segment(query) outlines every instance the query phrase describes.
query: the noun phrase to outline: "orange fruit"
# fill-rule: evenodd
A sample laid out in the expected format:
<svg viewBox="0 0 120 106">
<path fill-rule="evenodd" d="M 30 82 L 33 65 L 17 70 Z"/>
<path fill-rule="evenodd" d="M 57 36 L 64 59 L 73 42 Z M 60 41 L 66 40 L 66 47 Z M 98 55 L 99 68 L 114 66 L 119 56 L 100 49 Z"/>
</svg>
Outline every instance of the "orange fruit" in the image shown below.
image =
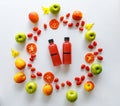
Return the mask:
<svg viewBox="0 0 120 106">
<path fill-rule="evenodd" d="M 81 20 L 83 15 L 81 11 L 76 10 L 76 11 L 73 12 L 72 17 L 73 19 L 77 21 Z"/>
<path fill-rule="evenodd" d="M 43 87 L 43 93 L 47 96 L 51 95 L 53 91 L 53 88 L 51 84 L 45 84 Z"/>
<path fill-rule="evenodd" d="M 87 53 L 85 56 L 85 60 L 86 62 L 91 64 L 92 63 L 94 62 L 94 54 L 92 53 Z"/>
<path fill-rule="evenodd" d="M 22 58 L 18 58 L 15 60 L 15 64 L 16 68 L 18 68 L 20 70 L 24 69 L 26 65 L 26 63 Z"/>
<path fill-rule="evenodd" d="M 17 83 L 21 83 L 25 81 L 26 80 L 26 76 L 23 72 L 19 72 L 15 74 L 14 77 L 14 81 Z"/>
<path fill-rule="evenodd" d="M 33 23 L 37 23 L 39 20 L 39 16 L 37 12 L 33 11 L 34 12 L 30 12 L 28 16 L 30 21 Z"/>
</svg>

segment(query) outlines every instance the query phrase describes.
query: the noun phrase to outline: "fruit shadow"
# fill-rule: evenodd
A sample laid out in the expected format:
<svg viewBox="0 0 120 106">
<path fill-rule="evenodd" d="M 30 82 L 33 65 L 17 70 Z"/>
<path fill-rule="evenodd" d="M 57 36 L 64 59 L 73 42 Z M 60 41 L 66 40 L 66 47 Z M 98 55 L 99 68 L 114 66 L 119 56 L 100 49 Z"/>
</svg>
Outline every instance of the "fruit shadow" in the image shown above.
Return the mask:
<svg viewBox="0 0 120 106">
<path fill-rule="evenodd" d="M 18 44 L 17 45 L 16 43 L 14 47 L 19 49 L 19 51 L 23 51 L 26 45 L 26 42 Z"/>
<path fill-rule="evenodd" d="M 66 100 L 65 100 L 64 104 L 66 104 L 63 106 L 76 106 L 76 102 L 70 102 Z"/>
</svg>

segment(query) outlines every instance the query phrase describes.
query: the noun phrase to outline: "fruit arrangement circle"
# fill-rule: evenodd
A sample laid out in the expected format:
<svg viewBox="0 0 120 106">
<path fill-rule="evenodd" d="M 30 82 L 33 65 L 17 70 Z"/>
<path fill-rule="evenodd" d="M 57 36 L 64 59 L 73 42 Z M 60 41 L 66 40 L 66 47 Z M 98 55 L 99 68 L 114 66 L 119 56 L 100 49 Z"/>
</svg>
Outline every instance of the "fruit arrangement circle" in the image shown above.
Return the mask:
<svg viewBox="0 0 120 106">
<path fill-rule="evenodd" d="M 27 34 L 26 34 L 23 32 L 19 32 L 15 35 L 15 39 L 17 43 L 21 45 L 23 42 L 24 44 L 26 40 L 34 40 L 34 41 L 27 44 L 25 48 L 26 48 L 26 50 L 29 55 L 29 60 L 28 64 L 23 58 L 17 56 L 21 55 L 20 54 L 20 52 L 13 48 L 11 50 L 12 55 L 15 59 L 15 63 L 16 69 L 22 71 L 20 72 L 18 71 L 14 76 L 14 80 L 16 84 L 23 83 L 25 80 L 26 82 L 26 76 L 24 72 L 26 66 L 27 67 L 28 67 L 31 72 L 30 78 L 31 78 L 31 81 L 27 82 L 26 86 L 25 88 L 27 93 L 32 94 L 36 92 L 37 90 L 37 84 L 35 81 L 35 80 L 37 77 L 42 78 L 45 82 L 42 89 L 43 89 L 43 94 L 45 94 L 47 96 L 51 95 L 53 91 L 53 90 L 57 90 L 57 91 L 66 86 L 69 87 L 74 86 L 72 85 L 81 86 L 83 82 L 85 91 L 89 92 L 93 90 L 95 86 L 94 82 L 92 80 L 93 77 L 101 73 L 102 71 L 101 61 L 103 60 L 103 56 L 102 55 L 103 49 L 102 47 L 98 47 L 98 44 L 96 40 L 95 41 L 96 35 L 95 31 L 92 30 L 94 23 L 86 23 L 84 19 L 83 18 L 83 14 L 81 11 L 77 10 L 74 10 L 76 11 L 66 13 L 66 15 L 63 15 L 59 16 L 59 20 L 58 18 L 53 18 L 47 23 L 43 23 L 43 31 L 41 27 L 40 29 L 37 23 L 39 22 L 39 15 L 38 13 L 34 11 L 29 13 L 28 16 L 29 21 L 34 25 L 31 32 Z M 80 70 L 82 71 L 85 70 L 87 74 L 86 75 L 88 76 L 82 75 L 73 77 L 74 81 L 75 82 L 68 80 L 61 82 L 60 83 L 60 78 L 56 77 L 53 72 L 49 71 L 43 73 L 37 70 L 33 64 L 37 57 L 37 52 L 38 48 L 37 43 L 39 40 L 40 36 L 42 36 L 42 32 L 47 30 L 49 24 L 49 29 L 50 27 L 53 31 L 59 29 L 59 25 L 62 24 L 66 26 L 70 30 L 75 27 L 76 28 L 77 28 L 80 33 L 84 33 L 84 29 L 86 31 L 84 35 L 86 37 L 84 37 L 87 41 L 87 47 L 90 51 L 91 52 L 87 52 L 83 57 L 86 63 L 82 63 L 80 66 Z M 46 7 L 42 7 L 44 14 L 55 14 L 53 15 L 59 14 L 59 12 L 61 8 L 59 4 L 53 4 L 49 7 L 51 8 Z M 77 92 L 74 90 L 71 89 L 66 92 L 66 97 L 68 101 L 73 102 L 77 100 L 78 96 Z M 92 78 L 90 80 L 86 81 L 86 77 Z M 70 95 L 71 97 L 73 94 L 76 96 L 71 99 Z M 75 21 L 71 21 L 69 20 L 70 18 Z M 50 41 L 51 44 L 51 40 L 53 43 L 53 39 L 48 41 Z M 68 40 L 69 38 L 70 37 L 65 38 Z M 33 82 L 32 80 L 33 78 L 34 80 Z M 72 65 L 72 64 L 73 63 L 69 64 Z M 57 54 L 52 54 L 55 55 Z"/>
</svg>

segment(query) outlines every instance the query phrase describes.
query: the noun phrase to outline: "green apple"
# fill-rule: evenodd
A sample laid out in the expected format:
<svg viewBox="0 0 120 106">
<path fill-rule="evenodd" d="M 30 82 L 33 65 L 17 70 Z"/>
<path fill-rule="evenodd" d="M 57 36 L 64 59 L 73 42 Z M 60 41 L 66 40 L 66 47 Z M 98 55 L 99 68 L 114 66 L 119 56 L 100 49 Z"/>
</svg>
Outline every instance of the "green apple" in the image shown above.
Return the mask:
<svg viewBox="0 0 120 106">
<path fill-rule="evenodd" d="M 74 90 L 71 89 L 66 92 L 66 96 L 67 100 L 71 102 L 75 102 L 76 101 L 78 97 L 78 93 Z"/>
<path fill-rule="evenodd" d="M 25 89 L 26 87 L 26 92 L 30 94 L 36 93 L 34 92 L 37 90 L 37 86 L 36 82 L 32 81 L 31 81 L 27 83 Z"/>
<path fill-rule="evenodd" d="M 91 72 L 95 75 L 97 75 L 101 73 L 102 71 L 102 67 L 99 63 L 95 63 L 91 65 Z"/>
<path fill-rule="evenodd" d="M 86 40 L 91 41 L 93 41 L 96 37 L 96 33 L 94 31 L 90 30 L 86 32 L 85 35 Z"/>
<path fill-rule="evenodd" d="M 51 5 L 50 6 L 50 12 L 54 14 L 58 14 L 61 8 L 59 4 L 53 4 Z"/>
<path fill-rule="evenodd" d="M 24 32 L 20 32 L 16 34 L 15 37 L 16 42 L 20 43 L 24 43 L 26 40 L 26 34 Z"/>
</svg>

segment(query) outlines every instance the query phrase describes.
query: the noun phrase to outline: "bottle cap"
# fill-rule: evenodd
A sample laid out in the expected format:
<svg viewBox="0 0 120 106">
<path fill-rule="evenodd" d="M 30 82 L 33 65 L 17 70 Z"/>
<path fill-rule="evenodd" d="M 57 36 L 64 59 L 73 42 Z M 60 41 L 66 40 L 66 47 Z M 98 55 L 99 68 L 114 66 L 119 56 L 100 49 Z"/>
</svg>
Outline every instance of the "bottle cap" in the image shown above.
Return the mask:
<svg viewBox="0 0 120 106">
<path fill-rule="evenodd" d="M 65 41 L 69 41 L 70 38 L 69 37 L 65 37 L 64 39 Z"/>
<path fill-rule="evenodd" d="M 53 43 L 55 41 L 53 39 L 49 39 L 48 41 L 49 43 Z"/>
</svg>

